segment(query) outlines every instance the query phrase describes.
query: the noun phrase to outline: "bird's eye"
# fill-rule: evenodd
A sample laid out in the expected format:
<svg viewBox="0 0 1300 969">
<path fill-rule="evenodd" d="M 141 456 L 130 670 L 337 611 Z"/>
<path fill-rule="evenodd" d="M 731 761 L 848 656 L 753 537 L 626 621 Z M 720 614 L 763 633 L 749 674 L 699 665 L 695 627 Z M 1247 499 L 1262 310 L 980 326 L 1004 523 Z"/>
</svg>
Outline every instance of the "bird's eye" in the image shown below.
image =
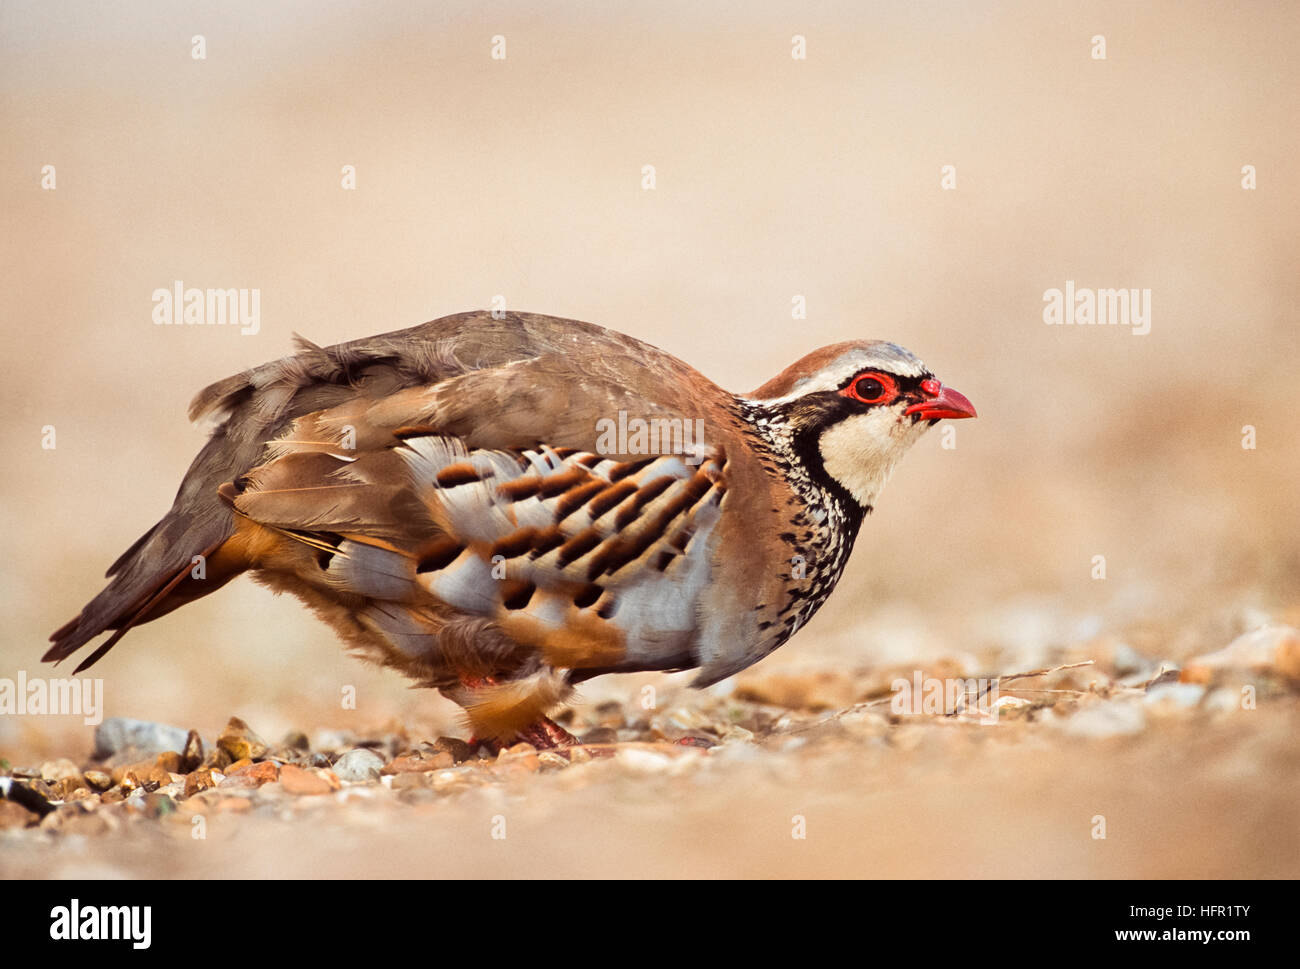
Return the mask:
<svg viewBox="0 0 1300 969">
<path fill-rule="evenodd" d="M 884 402 L 895 396 L 897 392 L 896 382 L 888 375 L 883 373 L 868 373 L 856 378 L 842 393 L 847 396 L 866 404 L 876 404 Z"/>
<path fill-rule="evenodd" d="M 884 385 L 877 379 L 868 377 L 859 379 L 856 383 L 855 388 L 855 393 L 862 399 L 866 401 L 874 401 L 879 399 L 884 396 L 885 390 Z"/>
</svg>

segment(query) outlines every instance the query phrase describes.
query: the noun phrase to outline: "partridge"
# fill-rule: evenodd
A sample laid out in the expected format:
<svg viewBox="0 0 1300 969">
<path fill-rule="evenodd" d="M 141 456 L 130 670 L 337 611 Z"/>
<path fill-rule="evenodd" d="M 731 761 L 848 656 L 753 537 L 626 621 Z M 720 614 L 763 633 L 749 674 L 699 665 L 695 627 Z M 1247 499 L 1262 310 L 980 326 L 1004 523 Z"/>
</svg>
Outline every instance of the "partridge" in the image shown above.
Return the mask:
<svg viewBox="0 0 1300 969">
<path fill-rule="evenodd" d="M 573 741 L 548 715 L 583 680 L 610 672 L 698 670 L 693 686 L 710 685 L 755 663 L 789 639 L 824 603 L 845 567 L 855 536 L 898 460 L 937 420 L 975 417 L 970 400 L 942 383 L 909 351 L 886 341 L 849 341 L 816 350 L 749 394 L 730 394 L 675 357 L 636 339 L 592 324 L 534 314 L 471 312 L 323 349 L 296 336 L 296 354 L 215 383 L 195 397 L 190 418 L 215 418 L 215 428 L 182 481 L 172 509 L 108 568 L 109 584 L 53 636 L 45 661 L 61 661 L 105 631 L 113 631 L 75 670 L 89 668 L 134 626 L 211 592 L 241 573 L 299 597 L 360 654 L 441 692 L 463 706 L 476 737 L 498 743 L 524 738 L 544 747 Z"/>
</svg>

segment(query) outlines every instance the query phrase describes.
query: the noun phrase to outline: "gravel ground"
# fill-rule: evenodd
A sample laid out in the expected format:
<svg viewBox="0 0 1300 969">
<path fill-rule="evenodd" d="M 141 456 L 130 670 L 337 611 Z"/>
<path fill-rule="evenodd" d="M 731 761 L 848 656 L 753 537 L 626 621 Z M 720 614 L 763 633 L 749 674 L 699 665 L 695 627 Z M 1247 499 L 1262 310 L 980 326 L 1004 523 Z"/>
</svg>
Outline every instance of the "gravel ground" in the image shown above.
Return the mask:
<svg viewBox="0 0 1300 969">
<path fill-rule="evenodd" d="M 1300 794 L 1300 631 L 1270 624 L 1243 634 L 1218 651 L 1175 664 L 1151 660 L 1127 644 L 1102 640 L 1079 646 L 1056 667 L 984 685 L 952 704 L 904 706 L 897 681 L 943 683 L 975 675 L 957 660 L 937 661 L 925 669 L 759 669 L 712 693 L 669 689 L 654 707 L 609 701 L 576 705 L 560 718 L 585 744 L 568 751 L 539 751 L 524 743 L 496 753 L 389 723 L 369 732 L 297 731 L 270 742 L 237 717 L 214 738 L 173 726 L 115 719 L 100 724 L 91 757 L 4 765 L 11 796 L 0 803 L 0 864 L 8 877 L 506 876 L 1293 877 L 1300 873 L 1300 827 L 1294 807 Z"/>
</svg>

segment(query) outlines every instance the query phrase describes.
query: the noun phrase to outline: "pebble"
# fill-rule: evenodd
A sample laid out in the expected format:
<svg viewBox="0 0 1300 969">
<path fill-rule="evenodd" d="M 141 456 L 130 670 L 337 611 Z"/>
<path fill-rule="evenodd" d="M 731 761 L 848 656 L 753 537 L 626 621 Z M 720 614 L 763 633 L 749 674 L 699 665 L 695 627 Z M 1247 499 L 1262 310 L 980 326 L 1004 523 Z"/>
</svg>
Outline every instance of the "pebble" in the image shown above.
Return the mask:
<svg viewBox="0 0 1300 969">
<path fill-rule="evenodd" d="M 1084 708 L 1075 714 L 1046 721 L 1060 727 L 1067 735 L 1095 739 L 1136 734 L 1146 727 L 1146 716 L 1140 704 L 1115 701 L 1103 701 Z"/>
<path fill-rule="evenodd" d="M 415 788 L 430 787 L 432 783 L 432 772 L 426 773 L 420 773 L 412 771 L 407 771 L 393 776 L 391 789 L 397 791 Z"/>
<path fill-rule="evenodd" d="M 696 710 L 688 708 L 677 707 L 670 709 L 659 717 L 653 718 L 652 723 L 662 729 L 674 729 L 684 731 L 690 731 L 706 729 L 711 729 L 715 726 L 711 718 Z"/>
<path fill-rule="evenodd" d="M 268 746 L 245 722 L 236 717 L 231 717 L 226 727 L 218 737 L 217 746 L 228 754 L 233 762 L 246 758 L 257 760 L 265 756 Z"/>
<path fill-rule="evenodd" d="M 275 781 L 279 777 L 280 769 L 274 762 L 266 761 L 256 763 L 246 760 L 228 770 L 220 786 L 225 787 L 234 787 L 257 788 L 269 782 Z"/>
<path fill-rule="evenodd" d="M 43 763 L 40 768 L 40 776 L 43 781 L 51 784 L 63 781 L 73 781 L 79 786 L 83 783 L 84 779 L 81 771 L 75 763 L 67 759 L 59 759 Z"/>
<path fill-rule="evenodd" d="M 98 770 L 91 770 L 84 772 L 84 778 L 91 787 L 101 791 L 106 790 L 112 786 L 113 782 L 111 774 Z"/>
<path fill-rule="evenodd" d="M 452 757 L 454 763 L 459 764 L 474 757 L 475 749 L 466 742 L 457 738 L 443 736 L 438 738 L 433 745 L 435 749 L 449 753 Z"/>
<path fill-rule="evenodd" d="M 468 769 L 449 769 L 433 772 L 431 779 L 433 790 L 439 793 L 448 793 L 467 788 L 472 783 Z"/>
<path fill-rule="evenodd" d="M 355 748 L 342 753 L 333 764 L 333 770 L 340 780 L 349 783 L 362 783 L 377 780 L 384 766 L 384 759 L 368 748 Z"/>
<path fill-rule="evenodd" d="M 340 787 L 339 779 L 332 772 L 316 768 L 303 769 L 287 763 L 280 771 L 280 784 L 287 793 L 302 796 L 308 796 L 328 794 Z"/>
<path fill-rule="evenodd" d="M 570 764 L 574 764 L 590 762 L 593 758 L 591 752 L 582 746 L 576 746 L 567 748 L 568 760 Z"/>
<path fill-rule="evenodd" d="M 11 800 L 0 800 L 0 830 L 4 830 L 16 828 L 21 828 L 36 824 L 40 819 L 38 814 Z"/>
<path fill-rule="evenodd" d="M 219 782 L 217 778 L 219 774 L 214 777 L 214 771 L 209 768 L 199 768 L 186 776 L 184 786 L 184 796 L 188 798 L 202 791 L 216 786 Z"/>
<path fill-rule="evenodd" d="M 76 778 L 67 778 L 56 781 L 51 784 L 54 794 L 54 799 L 66 801 L 73 799 L 74 794 L 78 792 L 90 793 L 83 780 L 79 777 Z"/>
<path fill-rule="evenodd" d="M 1182 682 L 1208 684 L 1219 674 L 1271 673 L 1288 681 L 1294 686 L 1300 686 L 1300 631 L 1291 626 L 1265 626 L 1243 634 L 1220 650 L 1194 658 L 1185 665 L 1182 674 Z"/>
<path fill-rule="evenodd" d="M 450 767 L 454 764 L 452 755 L 444 751 L 429 755 L 417 753 L 398 757 L 382 767 L 381 773 L 394 775 L 412 772 L 421 773 L 428 771 Z"/>
<path fill-rule="evenodd" d="M 107 718 L 95 730 L 95 745 L 92 758 L 102 761 L 129 752 L 151 757 L 166 751 L 180 751 L 185 749 L 188 734 L 184 729 L 164 724 L 126 718 Z"/>
<path fill-rule="evenodd" d="M 490 769 L 495 777 L 505 777 L 515 774 L 535 772 L 540 769 L 541 764 L 539 756 L 529 744 L 530 753 L 502 751 L 496 762 Z"/>
<path fill-rule="evenodd" d="M 188 773 L 197 769 L 203 762 L 205 753 L 202 740 L 198 732 L 192 729 L 188 733 L 182 755 L 182 773 Z"/>
<path fill-rule="evenodd" d="M 356 746 L 355 735 L 349 732 L 330 730 L 316 731 L 309 748 L 317 751 L 332 752 L 345 750 Z"/>
<path fill-rule="evenodd" d="M 230 765 L 234 760 L 226 750 L 220 747 L 214 747 L 205 757 L 201 765 L 205 768 L 220 770 Z"/>
<path fill-rule="evenodd" d="M 155 787 L 170 783 L 170 772 L 153 761 L 142 761 L 118 767 L 113 769 L 111 777 L 114 783 L 121 785 L 129 790 L 135 788 L 146 787 L 152 783 Z"/>
</svg>

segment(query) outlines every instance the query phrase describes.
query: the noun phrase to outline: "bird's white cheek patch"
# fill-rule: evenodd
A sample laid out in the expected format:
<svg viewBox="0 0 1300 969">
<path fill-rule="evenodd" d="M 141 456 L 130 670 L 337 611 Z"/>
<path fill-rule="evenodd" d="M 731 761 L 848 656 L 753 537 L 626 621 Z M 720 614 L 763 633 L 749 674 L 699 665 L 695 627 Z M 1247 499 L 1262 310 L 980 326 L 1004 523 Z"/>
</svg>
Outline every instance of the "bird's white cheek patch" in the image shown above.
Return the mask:
<svg viewBox="0 0 1300 969">
<path fill-rule="evenodd" d="M 902 405 L 890 408 L 876 408 L 866 413 L 847 418 L 823 432 L 818 442 L 826 472 L 847 489 L 860 504 L 873 505 L 888 479 L 896 463 L 930 426 L 926 421 L 915 422 L 902 414 Z"/>
</svg>

